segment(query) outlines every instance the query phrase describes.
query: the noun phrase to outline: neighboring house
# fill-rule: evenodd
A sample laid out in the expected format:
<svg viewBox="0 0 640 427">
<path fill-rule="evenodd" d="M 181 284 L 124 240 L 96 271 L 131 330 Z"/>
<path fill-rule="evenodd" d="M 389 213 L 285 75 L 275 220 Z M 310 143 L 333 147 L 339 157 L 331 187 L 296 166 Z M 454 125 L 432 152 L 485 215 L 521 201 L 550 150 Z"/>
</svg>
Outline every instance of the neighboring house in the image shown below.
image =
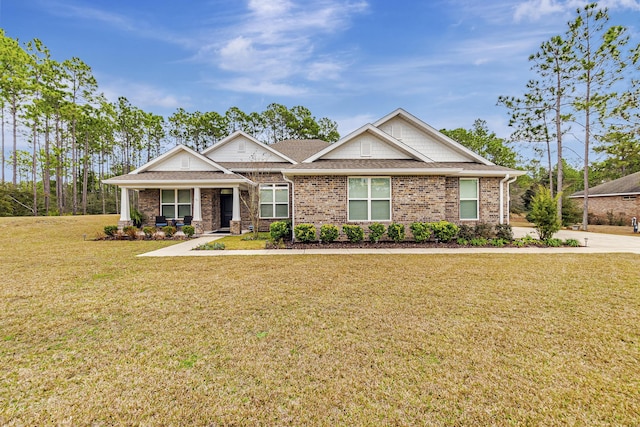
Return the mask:
<svg viewBox="0 0 640 427">
<path fill-rule="evenodd" d="M 588 210 L 590 214 L 606 219 L 608 215 L 622 216 L 627 218 L 640 217 L 640 171 L 621 178 L 598 185 L 589 189 L 589 193 Z M 572 199 L 578 199 L 582 200 L 584 197 L 584 191 L 580 191 L 568 196 Z"/>
<path fill-rule="evenodd" d="M 496 165 L 451 139 L 402 109 L 398 109 L 374 123 L 366 125 L 332 144 L 317 140 L 289 140 L 266 146 L 240 130 L 199 153 L 180 145 L 126 175 L 119 176 L 103 181 L 118 186 L 123 190 L 137 190 L 139 210 L 148 217 L 146 225 L 153 225 L 156 215 L 163 215 L 169 219 L 192 215 L 197 234 L 226 228 L 234 235 L 249 227 L 248 191 L 251 186 L 259 186 L 261 228 L 267 230 L 270 223 L 277 220 L 290 219 L 293 226 L 303 223 L 344 225 L 399 222 L 408 226 L 411 222 L 445 220 L 459 224 L 475 224 L 479 222 L 500 224 L 509 222 L 509 184 L 525 172 Z M 120 227 L 130 224 L 129 191 L 122 191 Z"/>
</svg>

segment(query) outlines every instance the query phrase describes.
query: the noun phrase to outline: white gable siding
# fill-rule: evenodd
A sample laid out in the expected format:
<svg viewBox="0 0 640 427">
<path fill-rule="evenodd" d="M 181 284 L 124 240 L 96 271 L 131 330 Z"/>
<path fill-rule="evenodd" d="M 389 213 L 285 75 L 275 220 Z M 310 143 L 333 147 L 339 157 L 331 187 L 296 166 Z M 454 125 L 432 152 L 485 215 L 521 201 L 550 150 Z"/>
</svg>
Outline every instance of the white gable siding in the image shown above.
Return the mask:
<svg viewBox="0 0 640 427">
<path fill-rule="evenodd" d="M 282 162 L 284 160 L 257 144 L 243 136 L 239 136 L 207 154 L 209 158 L 216 162 L 250 162 L 254 161 L 261 162 Z"/>
<path fill-rule="evenodd" d="M 411 159 L 411 157 L 392 146 L 369 133 L 364 134 L 356 137 L 322 157 L 324 159 L 333 159 L 337 160 L 344 159 Z M 370 148 L 369 152 L 365 149 L 363 153 L 363 147 Z"/>
<path fill-rule="evenodd" d="M 468 157 L 452 149 L 445 144 L 436 140 L 408 122 L 398 117 L 394 117 L 380 126 L 380 130 L 398 139 L 426 156 L 436 162 L 467 162 L 472 160 Z"/>
<path fill-rule="evenodd" d="M 181 151 L 148 169 L 150 171 L 207 171 L 216 170 L 213 166 L 198 158 L 186 152 Z"/>
</svg>

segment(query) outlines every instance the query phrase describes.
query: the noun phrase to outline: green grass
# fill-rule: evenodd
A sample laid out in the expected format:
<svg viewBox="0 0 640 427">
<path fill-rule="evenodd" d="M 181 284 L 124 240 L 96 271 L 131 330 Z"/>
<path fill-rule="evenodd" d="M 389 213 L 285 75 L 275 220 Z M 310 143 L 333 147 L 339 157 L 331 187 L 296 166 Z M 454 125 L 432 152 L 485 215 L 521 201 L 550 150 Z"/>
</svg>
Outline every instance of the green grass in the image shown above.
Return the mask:
<svg viewBox="0 0 640 427">
<path fill-rule="evenodd" d="M 640 425 L 640 256 L 628 254 L 573 254 L 380 255 L 140 258 L 135 255 L 177 243 L 157 241 L 84 241 L 118 219 L 113 217 L 0 218 L 0 251 L 2 258 L 0 305 L 0 425 L 595 425 Z"/>
<path fill-rule="evenodd" d="M 258 240 L 249 240 L 249 237 L 253 234 L 249 233 L 241 235 L 236 235 L 226 236 L 220 239 L 217 239 L 216 242 L 222 243 L 225 245 L 225 249 L 230 250 L 248 250 L 265 249 L 265 245 L 269 238 L 269 233 L 264 233 L 260 232 L 258 236 Z"/>
</svg>

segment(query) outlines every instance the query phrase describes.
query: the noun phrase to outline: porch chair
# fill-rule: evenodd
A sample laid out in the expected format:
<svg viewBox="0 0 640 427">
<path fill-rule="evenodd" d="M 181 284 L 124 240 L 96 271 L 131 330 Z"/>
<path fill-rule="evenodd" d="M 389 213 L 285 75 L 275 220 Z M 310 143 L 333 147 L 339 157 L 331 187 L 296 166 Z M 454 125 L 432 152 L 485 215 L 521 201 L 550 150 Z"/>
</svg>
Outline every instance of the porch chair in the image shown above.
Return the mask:
<svg viewBox="0 0 640 427">
<path fill-rule="evenodd" d="M 186 215 L 188 216 L 184 216 L 183 223 L 185 225 L 191 225 L 193 217 L 194 216 L 192 216 Z"/>
<path fill-rule="evenodd" d="M 166 216 L 156 216 L 155 222 L 155 226 L 158 227 L 163 227 L 168 225 L 168 223 L 165 217 Z"/>
</svg>

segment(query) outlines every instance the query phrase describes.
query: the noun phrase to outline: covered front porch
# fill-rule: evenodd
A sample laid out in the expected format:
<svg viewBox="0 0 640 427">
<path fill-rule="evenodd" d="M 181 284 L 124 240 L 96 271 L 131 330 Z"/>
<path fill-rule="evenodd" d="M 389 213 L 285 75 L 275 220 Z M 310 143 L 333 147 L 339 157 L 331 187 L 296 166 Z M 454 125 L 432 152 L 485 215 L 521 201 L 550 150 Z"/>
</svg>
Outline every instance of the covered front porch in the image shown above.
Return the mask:
<svg viewBox="0 0 640 427">
<path fill-rule="evenodd" d="M 121 212 L 120 219 L 118 224 L 120 228 L 133 224 L 130 208 L 131 204 L 130 196 L 132 191 L 137 191 L 138 211 L 143 215 L 143 226 L 155 226 L 156 216 L 163 216 L 169 223 L 174 222 L 183 223 L 185 217 L 192 217 L 191 224 L 195 229 L 196 234 L 201 234 L 218 231 L 226 231 L 232 234 L 241 234 L 243 222 L 243 212 L 241 198 L 241 193 L 246 191 L 247 184 L 223 185 L 202 187 L 197 186 L 189 187 L 175 185 L 170 187 L 164 186 L 158 186 L 154 188 L 145 188 L 121 187 Z"/>
</svg>

